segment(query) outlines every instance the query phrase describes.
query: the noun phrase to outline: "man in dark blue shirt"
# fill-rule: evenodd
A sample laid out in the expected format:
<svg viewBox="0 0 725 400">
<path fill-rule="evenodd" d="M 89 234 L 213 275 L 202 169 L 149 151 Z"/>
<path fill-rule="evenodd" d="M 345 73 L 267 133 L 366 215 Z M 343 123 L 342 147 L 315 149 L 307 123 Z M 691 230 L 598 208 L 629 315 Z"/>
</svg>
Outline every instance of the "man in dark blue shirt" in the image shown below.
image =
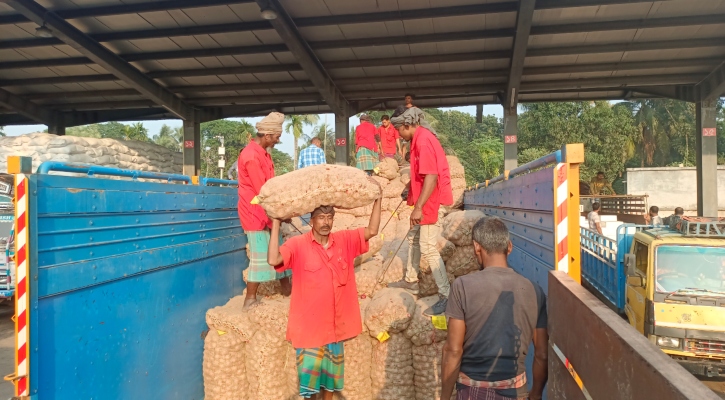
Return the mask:
<svg viewBox="0 0 725 400">
<path fill-rule="evenodd" d="M 457 278 L 451 288 L 446 313 L 449 318 L 447 340 L 443 349 L 442 368 L 442 399 L 450 398 L 455 385 L 458 399 L 473 400 L 541 399 L 548 375 L 547 360 L 547 345 L 548 341 L 546 299 L 541 287 L 508 268 L 507 257 L 512 248 L 507 228 L 499 218 L 485 217 L 475 224 L 472 231 L 475 253 L 482 270 Z M 533 340 L 534 348 L 533 383 L 530 393 L 527 387 L 525 361 L 528 350 Z"/>
</svg>

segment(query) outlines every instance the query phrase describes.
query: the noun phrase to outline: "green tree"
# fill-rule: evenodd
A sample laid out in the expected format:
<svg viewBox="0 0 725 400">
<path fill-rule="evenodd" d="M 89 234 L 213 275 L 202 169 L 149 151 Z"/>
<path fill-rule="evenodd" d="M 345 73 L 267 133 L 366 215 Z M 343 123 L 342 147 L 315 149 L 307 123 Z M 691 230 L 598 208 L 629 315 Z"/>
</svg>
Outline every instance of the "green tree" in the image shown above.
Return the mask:
<svg viewBox="0 0 725 400">
<path fill-rule="evenodd" d="M 292 171 L 295 169 L 295 165 L 293 163 L 293 159 L 286 153 L 276 149 L 277 148 L 273 148 L 271 154 L 275 169 L 275 175 L 278 176 Z"/>
<path fill-rule="evenodd" d="M 98 131 L 101 138 L 108 138 L 120 140 L 124 140 L 126 137 L 126 125 L 115 121 L 101 124 L 97 124 Z"/>
<path fill-rule="evenodd" d="M 319 115 L 308 114 L 304 115 L 286 115 L 285 118 L 287 122 L 284 128 L 285 132 L 293 135 L 293 161 L 295 168 L 297 167 L 298 153 L 298 142 L 303 136 L 303 130 L 304 126 L 313 126 L 319 121 Z"/>
<path fill-rule="evenodd" d="M 6 135 L 6 133 L 4 131 L 4 127 L 2 126 L 0 126 L 0 136 L 5 137 Z"/>
<path fill-rule="evenodd" d="M 92 124 L 88 125 L 71 127 L 66 129 L 66 135 L 80 137 L 97 138 L 101 138 L 101 134 L 99 130 L 99 124 Z"/>
<path fill-rule="evenodd" d="M 126 125 L 124 129 L 124 140 L 132 140 L 144 142 L 148 142 L 151 140 L 148 136 L 148 129 L 140 121 L 132 125 Z"/>
<path fill-rule="evenodd" d="M 230 167 L 232 162 L 236 162 L 240 151 L 244 148 L 252 137 L 256 136 L 256 129 L 247 120 L 236 121 L 223 119 L 202 123 L 200 128 L 201 132 L 202 148 L 202 166 L 201 170 L 206 174 L 217 176 L 218 170 L 218 149 L 221 144 L 220 138 L 224 137 L 226 168 Z"/>
<path fill-rule="evenodd" d="M 160 128 L 159 134 L 152 136 L 152 141 L 155 143 L 173 151 L 179 152 L 182 150 L 183 136 L 183 127 L 179 127 L 173 128 L 165 124 Z"/>
</svg>

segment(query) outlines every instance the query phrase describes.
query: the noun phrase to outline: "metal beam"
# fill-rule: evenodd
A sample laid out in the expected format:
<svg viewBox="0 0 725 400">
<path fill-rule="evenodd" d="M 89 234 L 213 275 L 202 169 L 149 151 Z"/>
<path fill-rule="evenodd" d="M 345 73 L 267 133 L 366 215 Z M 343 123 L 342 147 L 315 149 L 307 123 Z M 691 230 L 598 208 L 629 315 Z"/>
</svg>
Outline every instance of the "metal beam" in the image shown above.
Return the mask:
<svg viewBox="0 0 725 400">
<path fill-rule="evenodd" d="M 278 0 L 257 0 L 258 5 L 262 8 L 271 7 L 277 14 L 277 18 L 270 21 L 272 25 L 302 67 L 306 74 L 318 90 L 323 98 L 335 113 L 349 117 L 351 110 L 349 103 L 338 89 L 321 63 L 307 43 L 302 37 L 292 19 Z"/>
<path fill-rule="evenodd" d="M 76 8 L 61 10 L 51 10 L 60 17 L 67 20 L 80 18 L 119 15 L 171 10 L 210 7 L 221 5 L 253 3 L 255 0 L 163 0 L 165 1 L 145 2 L 104 6 L 100 6 L 81 8 Z M 4 15 L 0 16 L 0 25 L 5 24 L 15 24 L 31 21 L 24 14 L 15 14 L 13 15 Z"/>
<path fill-rule="evenodd" d="M 518 97 L 521 87 L 521 81 L 529 38 L 532 28 L 532 24 L 535 7 L 535 0 L 520 0 L 517 16 L 515 34 L 510 63 L 507 84 L 504 99 L 504 170 L 510 170 L 516 168 L 518 164 L 517 159 L 517 119 Z"/>
<path fill-rule="evenodd" d="M 723 62 L 708 75 L 707 77 L 697 84 L 695 89 L 699 96 L 699 100 L 706 101 L 719 98 L 725 94 L 725 62 Z"/>
<path fill-rule="evenodd" d="M 444 7 L 398 11 L 348 14 L 342 15 L 300 18 L 294 19 L 295 26 L 301 27 L 326 26 L 335 25 L 370 23 L 374 22 L 395 21 L 477 15 L 483 15 L 497 13 L 517 12 L 518 6 L 517 1 L 499 3 Z M 88 35 L 99 42 L 184 36 L 207 34 L 214 34 L 272 29 L 272 25 L 267 20 L 236 23 L 178 27 L 172 28 L 137 30 L 92 34 Z M 4 41 L 0 42 L 0 48 L 16 48 L 58 45 L 63 43 L 55 38 L 32 38 Z M 488 37 L 513 36 L 513 29 L 501 29 L 497 30 L 481 31 L 481 34 L 474 36 Z M 419 41 L 425 40 L 424 35 L 420 35 Z M 366 43 L 362 40 L 361 45 L 376 45 Z M 326 45 L 328 46 L 337 41 L 331 41 Z M 603 29 L 613 29 L 604 25 Z M 312 48 L 316 48 L 314 43 L 310 43 Z M 177 6 L 173 8 L 183 8 Z"/>
<path fill-rule="evenodd" d="M 47 125 L 55 122 L 57 118 L 56 113 L 50 109 L 38 105 L 32 102 L 0 88 L 0 105 L 8 108 L 36 122 Z"/>
<path fill-rule="evenodd" d="M 118 77 L 148 98 L 183 119 L 193 118 L 194 111 L 179 98 L 149 78 L 132 66 L 122 60 L 115 54 L 90 38 L 56 14 L 48 11 L 33 0 L 2 0 L 40 26 L 44 25 L 52 30 L 54 35 L 114 75 Z"/>
<path fill-rule="evenodd" d="M 696 130 L 695 134 L 696 144 L 696 170 L 697 192 L 697 206 L 698 216 L 709 217 L 718 217 L 718 189 L 717 134 L 717 99 L 711 99 L 704 101 L 696 102 Z"/>
</svg>

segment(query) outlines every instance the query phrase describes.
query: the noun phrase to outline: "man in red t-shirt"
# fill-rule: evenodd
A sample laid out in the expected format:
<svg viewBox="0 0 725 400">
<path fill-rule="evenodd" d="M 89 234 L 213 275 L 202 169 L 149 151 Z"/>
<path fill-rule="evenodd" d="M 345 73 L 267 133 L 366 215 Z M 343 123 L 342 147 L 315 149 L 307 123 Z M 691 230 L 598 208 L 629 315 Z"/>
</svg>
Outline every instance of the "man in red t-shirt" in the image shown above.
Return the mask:
<svg viewBox="0 0 725 400">
<path fill-rule="evenodd" d="M 357 168 L 365 171 L 368 175 L 372 175 L 373 169 L 377 166 L 379 159 L 378 149 L 380 140 L 377 129 L 373 123 L 371 117 L 365 113 L 360 116 L 360 125 L 355 128 L 356 163 Z"/>
<path fill-rule="evenodd" d="M 440 205 L 453 205 L 450 169 L 443 148 L 425 119 L 424 113 L 416 107 L 412 107 L 390 121 L 398 130 L 402 138 L 411 143 L 410 171 L 411 177 L 408 187 L 407 203 L 414 207 L 411 216 L 411 231 L 408 236 L 410 247 L 405 279 L 392 283 L 387 286 L 403 288 L 417 295 L 419 289 L 418 278 L 420 260 L 422 256 L 431 268 L 432 274 L 438 287 L 440 300 L 423 313 L 427 315 L 439 315 L 445 312 L 450 287 L 444 263 L 437 249 L 437 239 L 441 231 L 439 217 Z"/>
<path fill-rule="evenodd" d="M 266 117 L 257 124 L 257 136 L 241 151 L 238 161 L 238 180 L 239 184 L 238 193 L 238 211 L 241 224 L 247 236 L 250 262 L 247 271 L 247 289 L 244 307 L 247 308 L 256 302 L 256 294 L 260 283 L 269 281 L 280 280 L 283 295 L 287 296 L 291 293 L 290 270 L 280 273 L 267 263 L 267 251 L 270 240 L 271 221 L 262 207 L 257 204 L 252 204 L 252 200 L 259 194 L 263 184 L 270 179 L 275 176 L 274 165 L 268 150 L 280 141 L 284 114 L 273 112 Z M 281 236 L 277 235 L 277 240 L 281 240 Z"/>
<path fill-rule="evenodd" d="M 381 155 L 392 158 L 398 155 L 403 156 L 399 133 L 395 127 L 390 122 L 390 117 L 384 114 L 381 118 L 381 125 L 378 129 L 378 134 L 380 138 L 380 151 Z"/>
<path fill-rule="evenodd" d="M 344 341 L 355 337 L 361 333 L 362 327 L 354 269 L 354 258 L 370 250 L 368 241 L 379 232 L 382 190 L 373 207 L 368 227 L 355 230 L 345 230 L 332 233 L 335 211 L 332 206 L 321 206 L 313 211 L 310 223 L 312 227 L 310 232 L 290 239 L 280 247 L 271 241 L 268 252 L 268 262 L 279 270 L 292 270 L 295 280 L 292 290 L 287 331 L 287 338 L 296 350 L 296 356 L 300 386 L 300 396 L 305 397 L 317 396 L 317 399 L 332 400 L 334 392 L 343 390 L 344 384 Z M 281 221 L 273 220 L 272 235 L 278 234 Z"/>
</svg>

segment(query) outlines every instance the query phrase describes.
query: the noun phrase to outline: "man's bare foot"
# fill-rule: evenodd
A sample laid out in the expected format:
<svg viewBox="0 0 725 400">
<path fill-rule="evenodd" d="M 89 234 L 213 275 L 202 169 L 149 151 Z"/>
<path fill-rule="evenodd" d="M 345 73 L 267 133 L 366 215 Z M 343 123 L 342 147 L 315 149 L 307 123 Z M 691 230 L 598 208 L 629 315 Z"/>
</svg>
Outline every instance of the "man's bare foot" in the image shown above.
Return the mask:
<svg viewBox="0 0 725 400">
<path fill-rule="evenodd" d="M 246 298 L 243 305 L 243 310 L 247 310 L 253 307 L 258 304 L 258 302 L 256 298 Z"/>
</svg>

